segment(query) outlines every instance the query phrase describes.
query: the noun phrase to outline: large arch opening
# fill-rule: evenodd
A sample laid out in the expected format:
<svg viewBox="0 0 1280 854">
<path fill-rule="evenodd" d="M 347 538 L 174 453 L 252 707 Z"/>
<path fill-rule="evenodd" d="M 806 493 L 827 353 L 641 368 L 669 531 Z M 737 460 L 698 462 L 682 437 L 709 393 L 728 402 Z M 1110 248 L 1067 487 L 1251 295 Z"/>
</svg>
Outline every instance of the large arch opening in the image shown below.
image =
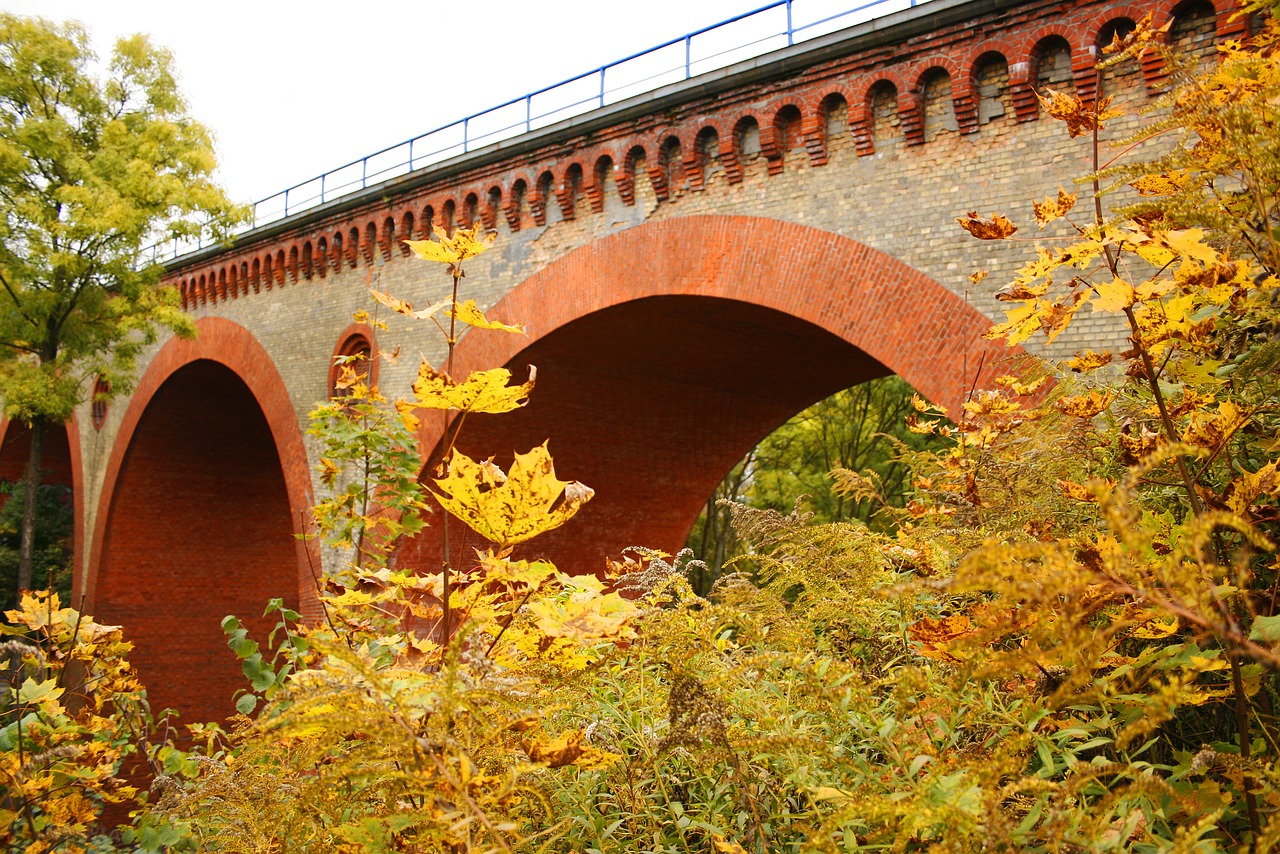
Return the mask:
<svg viewBox="0 0 1280 854">
<path fill-rule="evenodd" d="M 233 693 L 246 685 L 237 661 L 228 649 L 219 623 L 226 614 L 236 614 L 262 641 L 277 619 L 260 617 L 268 600 L 276 597 L 307 615 L 317 611 L 308 565 L 315 562 L 314 543 L 300 540 L 311 499 L 305 452 L 292 403 L 267 354 L 246 330 L 226 320 L 205 318 L 198 322 L 198 339 L 170 341 L 152 360 L 131 401 L 109 460 L 94 533 L 87 583 L 88 608 L 102 621 L 121 624 L 135 645 L 133 657 L 155 708 L 175 707 L 187 721 L 225 719 L 233 710 Z"/>
<path fill-rule="evenodd" d="M 81 542 L 79 494 L 76 488 L 79 469 L 78 436 L 73 420 L 66 425 L 52 424 L 46 428 L 42 456 L 42 473 L 36 529 L 36 563 L 33 569 L 33 585 L 38 588 L 50 587 L 59 592 L 64 605 L 77 606 L 73 576 Z M 0 423 L 0 601 L 5 609 L 11 606 L 16 589 L 18 556 L 21 532 L 21 494 L 14 491 L 23 480 L 31 446 L 31 432 L 24 423 L 3 419 Z"/>
<path fill-rule="evenodd" d="M 929 277 L 859 242 L 806 226 L 752 217 L 695 216 L 645 224 L 582 247 L 526 280 L 491 311 L 490 316 L 527 323 L 530 338 L 469 334 L 458 348 L 458 372 L 504 364 L 520 377 L 529 363 L 538 366 L 538 385 L 527 408 L 505 416 L 469 416 L 457 446 L 471 456 L 497 454 L 500 463 L 549 437 L 559 476 L 584 481 L 597 495 L 570 524 L 521 548 L 523 557 L 546 556 L 570 572 L 598 572 L 605 558 L 632 544 L 672 551 L 680 547 L 710 492 L 743 453 L 796 412 L 838 390 L 894 372 L 930 399 L 955 408 L 970 388 L 988 386 L 1008 353 L 1003 344 L 981 339 L 991 321 Z M 434 570 L 440 564 L 439 514 L 429 529 L 401 553 L 404 565 Z M 451 533 L 450 556 L 455 566 L 464 565 L 478 541 Z M 443 419 L 426 420 L 420 439 L 428 452 L 438 445 Z"/>
<path fill-rule="evenodd" d="M 470 415 L 458 437 L 457 449 L 477 459 L 492 456 L 506 469 L 515 450 L 523 452 L 547 439 L 560 477 L 584 482 L 597 493 L 572 522 L 521 547 L 520 556 L 549 558 L 564 570 L 576 573 L 602 571 L 604 557 L 632 544 L 673 551 L 683 543 L 706 498 L 739 458 L 792 414 L 838 390 L 887 373 L 887 369 L 859 349 L 811 323 L 776 310 L 725 298 L 668 295 L 649 297 L 604 309 L 565 325 L 530 345 L 506 365 L 520 377 L 531 363 L 538 367 L 538 383 L 526 407 L 503 416 Z M 455 565 L 485 543 L 458 524 L 451 532 L 451 555 Z M 438 521 L 417 543 L 425 563 L 438 547 Z"/>
</svg>

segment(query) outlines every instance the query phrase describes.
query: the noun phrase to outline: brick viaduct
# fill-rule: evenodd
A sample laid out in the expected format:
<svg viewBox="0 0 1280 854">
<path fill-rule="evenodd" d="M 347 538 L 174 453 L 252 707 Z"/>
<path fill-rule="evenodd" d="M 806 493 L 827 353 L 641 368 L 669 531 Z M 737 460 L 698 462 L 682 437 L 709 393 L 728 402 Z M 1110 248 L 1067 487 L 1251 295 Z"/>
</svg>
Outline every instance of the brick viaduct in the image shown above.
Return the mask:
<svg viewBox="0 0 1280 854">
<path fill-rule="evenodd" d="M 1092 98 L 1100 83 L 1092 69 L 1099 46 L 1147 12 L 1173 24 L 1169 37 L 1201 52 L 1244 30 L 1223 0 L 1124 4 L 1081 0 L 939 0 L 650 93 L 386 182 L 240 236 L 235 246 L 184 256 L 165 272 L 199 327 L 198 339 L 162 341 L 148 356 L 132 396 L 81 409 L 65 433 L 50 440 L 49 477 L 74 488 L 76 589 L 98 619 L 123 624 L 137 644 L 136 663 L 157 704 L 181 704 L 189 720 L 224 716 L 240 679 L 218 627 L 225 613 L 253 618 L 274 595 L 314 613 L 312 570 L 322 555 L 301 540 L 316 487 L 306 412 L 329 393 L 334 354 L 401 347 L 402 359 L 377 368 L 388 397 L 407 393 L 420 352 L 438 366 L 443 350 L 432 330 L 392 316 L 387 331 L 351 323 L 354 310 L 371 308 L 369 281 L 420 305 L 437 300 L 449 284 L 441 267 L 408 257 L 399 240 L 423 237 L 426 223 L 482 223 L 500 234 L 494 249 L 471 264 L 465 284 L 491 316 L 527 324 L 528 336 L 468 335 L 459 346 L 460 368 L 537 365 L 539 384 L 528 408 L 510 416 L 473 416 L 459 445 L 474 455 L 525 449 L 549 437 L 560 474 L 593 485 L 598 495 L 573 523 L 526 548 L 551 557 L 569 571 L 595 571 L 605 555 L 635 543 L 677 549 L 713 486 L 747 449 L 799 409 L 846 386 L 894 371 L 930 398 L 953 406 L 1000 372 L 1004 349 L 979 338 L 998 308 L 988 289 L 971 288 L 967 276 L 979 267 L 1006 281 L 1027 250 L 968 241 L 953 222 L 967 210 L 1002 210 L 1029 229 L 1030 203 L 1085 171 L 1086 151 L 1039 114 L 1033 87 L 1066 88 Z M 1101 84 L 1133 111 L 1165 87 L 1168 71 L 1151 61 L 1110 71 Z M 1117 341 L 1116 331 L 1083 319 L 1050 356 Z M 0 477 L 18 479 L 26 449 L 21 427 L 9 425 L 0 457 Z M 403 549 L 403 564 L 435 569 L 440 559 L 430 534 Z M 443 422 L 428 419 L 419 440 L 432 450 Z"/>
</svg>

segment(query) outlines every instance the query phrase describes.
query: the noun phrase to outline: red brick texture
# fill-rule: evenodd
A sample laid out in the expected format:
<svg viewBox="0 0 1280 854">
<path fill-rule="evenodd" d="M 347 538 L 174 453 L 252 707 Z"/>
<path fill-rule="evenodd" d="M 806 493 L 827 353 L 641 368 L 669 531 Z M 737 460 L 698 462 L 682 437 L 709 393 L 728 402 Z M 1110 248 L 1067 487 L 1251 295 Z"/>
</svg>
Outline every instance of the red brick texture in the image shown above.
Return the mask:
<svg viewBox="0 0 1280 854">
<path fill-rule="evenodd" d="M 262 642 L 276 618 L 260 618 L 268 598 L 280 597 L 291 607 L 314 612 L 314 595 L 306 544 L 297 538 L 312 502 L 304 448 L 293 406 L 271 362 L 247 331 L 223 319 L 201 319 L 198 340 L 171 340 L 153 360 L 132 399 L 104 483 L 87 586 L 88 607 L 101 621 L 125 626 L 126 636 L 136 643 L 134 660 L 155 707 L 178 706 L 185 720 L 222 719 L 232 712 L 232 693 L 245 685 L 236 661 L 225 645 L 219 621 L 229 613 L 241 618 Z"/>
<path fill-rule="evenodd" d="M 468 454 L 505 460 L 549 438 L 561 477 L 583 481 L 597 490 L 597 496 L 571 524 L 528 547 L 572 571 L 596 571 L 606 557 L 631 544 L 678 549 L 711 490 L 741 455 L 796 411 L 840 389 L 893 371 L 930 398 L 956 408 L 972 385 L 988 386 L 1010 355 L 1004 345 L 981 339 L 990 321 L 939 284 L 881 252 L 823 230 L 770 219 L 729 216 L 691 216 L 639 225 L 567 254 L 511 291 L 489 316 L 527 324 L 528 337 L 471 331 L 458 346 L 457 373 L 505 364 L 520 378 L 535 364 L 539 382 L 526 409 L 508 415 L 468 417 L 457 446 Z M 438 522 L 402 555 L 403 564 L 434 569 L 438 548 Z M 438 418 L 426 421 L 420 438 L 425 449 L 435 447 L 443 424 Z M 459 561 L 480 543 L 464 536 L 452 559 Z"/>
<path fill-rule="evenodd" d="M 876 154 L 870 95 L 881 82 L 896 90 L 898 115 L 908 146 L 925 145 L 923 84 L 929 75 L 942 73 L 949 79 L 951 108 L 962 134 L 979 132 L 974 74 L 979 64 L 999 56 L 1007 66 L 1009 95 L 1019 122 L 1038 119 L 1036 67 L 1047 40 L 1062 38 L 1069 49 L 1073 85 L 1082 98 L 1091 99 L 1096 89 L 1092 65 L 1100 50 L 1099 35 L 1151 12 L 1158 27 L 1198 10 L 1198 4 L 1169 0 L 1129 5 L 1100 0 L 1037 0 L 895 44 L 819 64 L 785 79 L 702 100 L 578 139 L 558 140 L 529 155 L 484 165 L 408 191 L 389 190 L 377 201 L 340 214 L 301 219 L 296 229 L 257 242 L 250 233 L 217 259 L 171 267 L 165 280 L 179 288 L 184 308 L 193 308 L 328 275 L 345 267 L 372 266 L 390 255 L 393 240 L 425 237 L 431 218 L 449 219 L 458 199 L 484 199 L 482 219 L 492 229 L 501 211 L 512 232 L 530 224 L 545 225 L 548 207 L 557 206 L 564 221 L 578 218 L 577 195 L 584 196 L 584 211 L 601 211 L 602 163 L 613 173 L 619 195 L 628 206 L 634 204 L 637 161 L 643 161 L 657 198 L 665 200 L 687 182 L 691 190 L 701 189 L 699 134 L 713 132 L 719 146 L 711 155 L 719 159 L 731 184 L 743 180 L 741 127 L 755 123 L 770 176 L 793 169 L 802 157 L 815 168 L 828 163 L 827 113 L 833 104 L 842 105 L 860 157 Z M 1248 19 L 1231 20 L 1231 4 L 1218 0 L 1216 38 L 1239 37 L 1247 32 Z M 1146 87 L 1154 93 L 1167 83 L 1168 71 L 1153 59 L 1142 66 Z"/>
</svg>

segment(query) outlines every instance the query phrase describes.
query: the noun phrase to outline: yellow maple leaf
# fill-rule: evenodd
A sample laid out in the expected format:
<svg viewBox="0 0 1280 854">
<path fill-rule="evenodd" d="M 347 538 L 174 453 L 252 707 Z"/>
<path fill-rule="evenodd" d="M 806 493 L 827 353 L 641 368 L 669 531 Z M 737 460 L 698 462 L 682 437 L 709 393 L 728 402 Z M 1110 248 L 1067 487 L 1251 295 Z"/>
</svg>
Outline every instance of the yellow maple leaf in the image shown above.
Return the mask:
<svg viewBox="0 0 1280 854">
<path fill-rule="evenodd" d="M 456 305 L 446 313 L 471 326 L 482 329 L 503 331 L 524 334 L 525 330 L 522 324 L 509 325 L 501 322 L 488 320 L 478 308 L 475 299 L 471 299 Z"/>
<path fill-rule="evenodd" d="M 1060 187 L 1056 198 L 1048 197 L 1042 202 L 1033 202 L 1033 209 L 1035 217 L 1041 229 L 1051 222 L 1066 215 L 1074 206 L 1077 200 L 1077 194 L 1068 193 Z"/>
<path fill-rule="evenodd" d="M 1112 102 L 1110 97 L 1104 98 L 1094 104 L 1092 109 L 1086 107 L 1077 96 L 1045 89 L 1043 94 L 1036 92 L 1036 97 L 1048 115 L 1065 122 L 1070 137 L 1074 138 L 1104 127 L 1103 122 L 1121 114 L 1117 111 L 1109 109 Z"/>
<path fill-rule="evenodd" d="M 969 616 L 961 614 L 954 614 L 947 617 L 934 619 L 926 617 L 907 627 L 908 634 L 921 645 L 920 655 L 946 661 L 959 661 L 959 658 L 946 649 L 950 643 L 962 637 L 972 634 L 976 631 Z"/>
<path fill-rule="evenodd" d="M 1183 432 L 1182 438 L 1186 443 L 1215 451 L 1249 421 L 1248 413 L 1230 400 L 1223 400 L 1215 412 L 1196 411 L 1191 413 L 1188 424 Z"/>
<path fill-rule="evenodd" d="M 1114 394 L 1109 391 L 1104 392 L 1094 389 L 1086 395 L 1065 397 L 1056 402 L 1055 406 L 1066 415 L 1084 418 L 1091 418 L 1109 407 L 1114 398 Z"/>
<path fill-rule="evenodd" d="M 447 264 L 454 267 L 469 258 L 477 256 L 487 250 L 496 237 L 495 233 L 481 234 L 482 226 L 478 224 L 470 228 L 458 228 L 450 238 L 445 231 L 433 223 L 432 230 L 437 240 L 407 240 L 403 242 L 420 258 Z"/>
<path fill-rule="evenodd" d="M 1097 296 L 1091 303 L 1092 311 L 1111 312 L 1120 311 L 1133 305 L 1135 298 L 1134 288 L 1126 281 L 1116 277 L 1112 282 L 1095 284 L 1093 288 Z"/>
<path fill-rule="evenodd" d="M 418 319 L 425 319 L 429 318 L 441 309 L 447 307 L 453 302 L 450 298 L 432 305 L 422 311 L 415 311 L 411 303 L 393 296 L 386 292 L 370 289 L 370 294 L 380 303 L 403 315 Z"/>
<path fill-rule="evenodd" d="M 1171 195 L 1185 187 L 1188 181 L 1188 176 L 1185 170 L 1175 170 L 1168 172 L 1142 176 L 1129 184 L 1138 191 L 1139 195 L 1148 197 L 1155 196 Z"/>
<path fill-rule="evenodd" d="M 971 211 L 965 217 L 956 219 L 958 224 L 976 238 L 987 240 L 1007 238 L 1017 231 L 1017 226 L 1004 216 L 998 213 L 994 214 L 992 220 L 988 221 L 982 220 L 976 211 Z"/>
<path fill-rule="evenodd" d="M 1095 370 L 1111 362 L 1114 357 L 1112 353 L 1098 353 L 1089 349 L 1079 353 L 1067 362 L 1068 367 L 1074 372 L 1085 373 Z"/>
<path fill-rule="evenodd" d="M 556 478 L 552 459 L 545 443 L 523 454 L 516 454 L 508 474 L 490 461 L 478 462 L 455 450 L 448 461 L 448 472 L 445 477 L 431 480 L 429 484 L 441 506 L 486 539 L 504 548 L 522 542 L 565 523 L 594 495 L 594 491 L 578 482 L 561 481 Z"/>
<path fill-rule="evenodd" d="M 593 768 L 606 767 L 622 759 L 620 755 L 607 752 L 583 743 L 586 734 L 581 730 L 570 730 L 552 739 L 525 742 L 524 748 L 531 761 L 549 768 L 558 768 L 572 764 L 582 768 Z"/>
<path fill-rule="evenodd" d="M 718 854 L 747 854 L 746 850 L 738 843 L 730 840 L 718 833 L 712 835 L 711 840 L 714 851 Z"/>
<path fill-rule="evenodd" d="M 1187 229 L 1172 231 L 1159 235 L 1159 242 L 1179 256 L 1185 258 L 1190 258 L 1209 265 L 1215 264 L 1219 259 L 1218 251 L 1204 242 L 1205 230 L 1198 228 Z"/>
<path fill-rule="evenodd" d="M 529 365 L 529 380 L 521 385 L 510 386 L 511 372 L 504 368 L 473 372 L 462 384 L 455 383 L 445 372 L 437 372 L 424 360 L 412 387 L 416 398 L 409 405 L 414 408 L 442 409 L 497 414 L 511 411 L 524 405 L 534 387 L 536 379 L 536 367 Z"/>
</svg>

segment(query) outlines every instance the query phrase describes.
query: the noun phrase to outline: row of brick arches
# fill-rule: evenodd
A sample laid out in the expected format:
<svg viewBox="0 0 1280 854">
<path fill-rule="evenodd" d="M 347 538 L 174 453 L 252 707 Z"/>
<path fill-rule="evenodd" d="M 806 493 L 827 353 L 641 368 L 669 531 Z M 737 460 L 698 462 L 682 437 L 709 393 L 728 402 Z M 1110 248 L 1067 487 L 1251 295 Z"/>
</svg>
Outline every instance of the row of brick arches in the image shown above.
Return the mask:
<svg viewBox="0 0 1280 854">
<path fill-rule="evenodd" d="M 831 148 L 850 143 L 861 157 L 874 154 L 878 145 L 922 145 L 947 132 L 974 133 L 995 120 L 1032 121 L 1040 114 L 1034 90 L 1048 88 L 1078 92 L 1083 99 L 1093 98 L 1099 86 L 1093 65 L 1113 36 L 1130 31 L 1146 11 L 1171 22 L 1170 40 L 1197 54 L 1211 52 L 1216 41 L 1245 31 L 1247 19 L 1231 20 L 1228 3 L 1220 11 L 1206 0 L 1189 0 L 1160 7 L 1094 7 L 1088 27 L 1063 23 L 994 39 L 954 42 L 943 51 L 908 61 L 807 79 L 779 91 L 765 103 L 727 103 L 621 140 L 604 140 L 532 168 L 515 168 L 477 186 L 447 186 L 408 196 L 387 213 L 314 227 L 317 233 L 286 240 L 268 250 L 230 253 L 213 269 L 187 271 L 171 280 L 179 289 L 184 309 L 224 301 L 409 253 L 401 240 L 427 238 L 432 221 L 447 228 L 483 222 L 486 228 L 514 231 L 603 212 L 608 197 L 630 206 L 643 196 L 660 200 L 703 189 L 717 172 L 730 184 L 741 182 L 747 169 L 758 168 L 773 176 L 804 161 L 811 167 L 826 164 Z M 1107 73 L 1116 77 L 1141 75 L 1144 91 L 1155 95 L 1165 84 L 1168 72 L 1152 55 L 1141 68 L 1135 59 Z"/>
</svg>

